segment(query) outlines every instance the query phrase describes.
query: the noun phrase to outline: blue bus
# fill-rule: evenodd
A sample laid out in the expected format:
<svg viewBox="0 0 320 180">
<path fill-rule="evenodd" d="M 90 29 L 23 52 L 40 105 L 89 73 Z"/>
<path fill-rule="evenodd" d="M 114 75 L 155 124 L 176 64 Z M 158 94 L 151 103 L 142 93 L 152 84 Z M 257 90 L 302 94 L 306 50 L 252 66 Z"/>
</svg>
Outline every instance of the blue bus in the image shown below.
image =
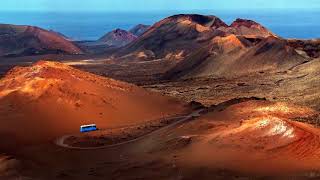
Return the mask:
<svg viewBox="0 0 320 180">
<path fill-rule="evenodd" d="M 84 125 L 80 126 L 80 132 L 83 132 L 81 133 L 85 132 L 96 131 L 97 129 L 96 124 L 92 124 L 88 125 Z"/>
</svg>

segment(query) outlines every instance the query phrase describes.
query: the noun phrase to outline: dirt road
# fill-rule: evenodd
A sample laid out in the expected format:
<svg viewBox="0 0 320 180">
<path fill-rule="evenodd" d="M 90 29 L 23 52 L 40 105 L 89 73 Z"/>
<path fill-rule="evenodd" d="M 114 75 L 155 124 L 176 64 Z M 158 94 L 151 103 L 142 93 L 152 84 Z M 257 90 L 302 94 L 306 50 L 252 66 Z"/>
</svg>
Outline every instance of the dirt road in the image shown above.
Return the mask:
<svg viewBox="0 0 320 180">
<path fill-rule="evenodd" d="M 61 147 L 70 149 L 87 150 L 102 149 L 106 148 L 110 148 L 120 146 L 122 145 L 131 143 L 146 138 L 146 137 L 154 135 L 161 131 L 170 129 L 176 127 L 176 126 L 185 122 L 195 117 L 199 117 L 202 110 L 204 109 L 200 109 L 200 110 L 193 111 L 192 113 L 186 116 L 179 117 L 181 118 L 181 119 L 177 121 L 166 126 L 156 130 L 150 133 L 131 140 L 119 143 L 97 147 L 76 147 L 65 144 L 65 140 L 69 138 L 74 135 L 66 135 L 59 138 L 55 141 L 55 144 Z"/>
</svg>

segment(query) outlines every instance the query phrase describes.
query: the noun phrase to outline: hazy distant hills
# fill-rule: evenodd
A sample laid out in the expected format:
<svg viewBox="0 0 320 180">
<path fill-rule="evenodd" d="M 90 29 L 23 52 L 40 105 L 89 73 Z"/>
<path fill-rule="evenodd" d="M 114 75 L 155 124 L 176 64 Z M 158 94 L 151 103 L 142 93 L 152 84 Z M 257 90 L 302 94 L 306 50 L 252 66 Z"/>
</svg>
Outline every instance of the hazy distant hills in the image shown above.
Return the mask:
<svg viewBox="0 0 320 180">
<path fill-rule="evenodd" d="M 58 53 L 73 54 L 83 54 L 82 50 L 73 43 L 57 33 L 45 30 L 37 27 L 31 26 L 10 25 L 6 24 L 0 24 L 0 56 L 23 56 L 27 55 L 48 54 L 52 53 L 54 54 Z"/>
<path fill-rule="evenodd" d="M 99 39 L 98 41 L 103 43 L 109 46 L 121 47 L 126 45 L 135 40 L 136 38 L 137 40 L 137 36 L 125 30 L 119 29 L 117 29 L 113 31 L 108 33 Z"/>
<path fill-rule="evenodd" d="M 141 24 L 138 24 L 128 31 L 127 30 L 119 29 L 119 28 L 107 33 L 97 41 L 103 44 L 107 45 L 111 47 L 122 47 L 134 41 L 135 40 L 145 32 L 149 29 L 150 26 Z"/>
<path fill-rule="evenodd" d="M 98 40 L 96 41 L 87 41 L 75 42 L 61 33 L 51 30 L 46 30 L 38 27 L 32 26 L 14 25 L 4 24 L 0 24 L 0 56 L 9 56 L 11 57 L 36 55 L 47 54 L 81 54 L 91 52 L 96 52 L 95 49 L 100 52 L 102 51 L 108 50 L 108 48 L 116 48 L 124 46 L 130 43 L 147 30 L 149 26 L 140 24 L 134 27 L 129 31 L 119 29 L 109 32 Z"/>
<path fill-rule="evenodd" d="M 88 53 L 94 54 L 99 53 L 104 53 L 109 51 L 113 51 L 118 48 L 120 48 L 134 41 L 135 40 L 147 30 L 150 26 L 141 24 L 138 24 L 128 31 L 123 29 L 119 29 L 119 28 L 107 33 L 97 40 L 95 41 L 80 41 L 76 42 L 78 45 Z"/>
</svg>

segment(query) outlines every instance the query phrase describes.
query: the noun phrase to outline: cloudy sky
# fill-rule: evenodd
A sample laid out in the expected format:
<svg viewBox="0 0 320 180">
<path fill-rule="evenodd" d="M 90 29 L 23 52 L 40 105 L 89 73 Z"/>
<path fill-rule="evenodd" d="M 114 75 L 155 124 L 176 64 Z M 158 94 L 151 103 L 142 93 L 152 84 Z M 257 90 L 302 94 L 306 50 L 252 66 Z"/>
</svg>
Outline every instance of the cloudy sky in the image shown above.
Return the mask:
<svg viewBox="0 0 320 180">
<path fill-rule="evenodd" d="M 18 10 L 41 11 L 112 11 L 142 11 L 165 10 L 195 10 L 204 9 L 208 10 L 210 9 L 214 10 L 235 9 L 256 9 L 260 8 L 265 9 L 271 9 L 275 8 L 288 9 L 296 8 L 311 9 L 320 8 L 320 0 L 1 0 L 0 10 L 4 11 L 5 10 L 11 11 Z"/>
</svg>

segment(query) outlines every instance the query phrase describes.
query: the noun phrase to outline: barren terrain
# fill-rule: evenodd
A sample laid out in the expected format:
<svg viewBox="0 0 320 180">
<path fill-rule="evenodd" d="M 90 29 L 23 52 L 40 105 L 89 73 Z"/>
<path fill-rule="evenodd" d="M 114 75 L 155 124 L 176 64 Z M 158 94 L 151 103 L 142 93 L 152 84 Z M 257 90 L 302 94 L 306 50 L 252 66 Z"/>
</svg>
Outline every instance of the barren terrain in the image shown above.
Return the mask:
<svg viewBox="0 0 320 180">
<path fill-rule="evenodd" d="M 238 19 L 228 25 L 217 17 L 191 14 L 181 14 L 166 18 L 151 26 L 139 26 L 131 33 L 140 33 L 130 42 L 122 42 L 121 38 L 116 40 L 122 47 L 106 51 L 102 48 L 98 50 L 99 54 L 92 53 L 97 49 L 81 55 L 53 54 L 0 58 L 0 133 L 2 142 L 0 146 L 0 179 L 70 180 L 135 179 L 185 179 L 316 179 L 320 179 L 320 75 L 319 42 L 315 40 L 305 40 L 283 39 L 256 22 L 250 20 Z M 79 133 L 80 125 L 96 123 L 99 130 L 94 132 Z"/>
</svg>

